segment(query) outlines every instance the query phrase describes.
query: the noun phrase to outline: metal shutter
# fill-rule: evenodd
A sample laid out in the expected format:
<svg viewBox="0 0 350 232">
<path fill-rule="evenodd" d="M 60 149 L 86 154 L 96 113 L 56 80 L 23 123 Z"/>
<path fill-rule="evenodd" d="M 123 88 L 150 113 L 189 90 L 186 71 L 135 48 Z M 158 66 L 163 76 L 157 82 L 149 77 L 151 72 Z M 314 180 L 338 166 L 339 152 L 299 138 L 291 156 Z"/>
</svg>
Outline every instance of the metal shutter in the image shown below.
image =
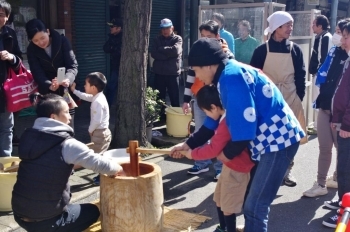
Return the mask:
<svg viewBox="0 0 350 232">
<path fill-rule="evenodd" d="M 78 71 L 77 82 L 82 86 L 87 74 L 93 72 L 101 72 L 107 77 L 109 73 L 109 63 L 106 55 L 103 50 L 103 46 L 107 38 L 108 33 L 106 23 L 108 20 L 108 0 L 76 0 L 72 1 L 74 13 L 73 18 L 74 22 L 73 29 L 73 40 L 75 41 L 74 48 L 78 63 Z"/>
<path fill-rule="evenodd" d="M 173 23 L 175 30 L 176 31 L 180 32 L 181 22 L 181 12 L 180 8 L 181 4 L 181 0 L 166 0 L 168 1 L 160 0 L 153 0 L 152 3 L 151 28 L 150 26 L 150 45 L 152 45 L 152 40 L 159 34 L 160 28 L 160 21 L 164 18 L 169 18 Z"/>
</svg>

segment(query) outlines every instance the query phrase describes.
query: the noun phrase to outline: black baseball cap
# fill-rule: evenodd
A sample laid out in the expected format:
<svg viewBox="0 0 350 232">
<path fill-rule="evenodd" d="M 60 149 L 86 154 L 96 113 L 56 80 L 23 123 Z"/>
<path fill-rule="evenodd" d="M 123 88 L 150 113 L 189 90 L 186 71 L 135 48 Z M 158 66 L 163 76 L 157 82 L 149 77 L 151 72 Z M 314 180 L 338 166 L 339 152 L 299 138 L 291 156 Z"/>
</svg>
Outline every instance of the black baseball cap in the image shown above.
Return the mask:
<svg viewBox="0 0 350 232">
<path fill-rule="evenodd" d="M 122 27 L 123 24 L 121 19 L 113 19 L 109 22 L 107 22 L 107 25 L 111 26 L 110 27 L 114 26 L 118 27 Z"/>
</svg>

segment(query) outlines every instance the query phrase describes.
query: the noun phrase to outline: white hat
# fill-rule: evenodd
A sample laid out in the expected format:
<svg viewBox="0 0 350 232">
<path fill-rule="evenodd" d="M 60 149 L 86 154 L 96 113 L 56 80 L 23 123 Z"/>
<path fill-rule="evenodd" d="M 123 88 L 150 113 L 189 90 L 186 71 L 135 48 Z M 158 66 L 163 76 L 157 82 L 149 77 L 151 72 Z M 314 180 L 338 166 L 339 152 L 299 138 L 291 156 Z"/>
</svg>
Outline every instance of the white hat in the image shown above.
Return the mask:
<svg viewBox="0 0 350 232">
<path fill-rule="evenodd" d="M 294 21 L 292 16 L 288 13 L 283 11 L 277 11 L 269 16 L 267 19 L 268 23 L 269 21 L 269 25 L 264 31 L 264 35 L 268 35 L 269 33 L 273 33 L 276 29 L 284 24 L 289 22 L 292 21 L 292 22 Z"/>
</svg>

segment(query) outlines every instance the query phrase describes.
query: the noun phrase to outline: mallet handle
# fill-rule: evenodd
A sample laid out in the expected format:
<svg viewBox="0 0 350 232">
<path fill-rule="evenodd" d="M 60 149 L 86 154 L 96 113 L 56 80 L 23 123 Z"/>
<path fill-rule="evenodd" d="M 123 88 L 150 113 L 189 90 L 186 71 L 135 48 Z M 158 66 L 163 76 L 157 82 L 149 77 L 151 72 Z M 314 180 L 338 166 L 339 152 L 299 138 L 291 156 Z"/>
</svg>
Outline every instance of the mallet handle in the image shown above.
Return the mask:
<svg viewBox="0 0 350 232">
<path fill-rule="evenodd" d="M 138 153 L 142 153 L 159 154 L 163 154 L 170 155 L 171 153 L 171 149 L 158 149 L 146 148 L 138 147 L 137 149 L 136 147 L 136 152 Z M 130 149 L 128 147 L 126 150 L 128 154 L 130 150 Z M 181 151 L 181 153 L 185 153 L 185 151 Z"/>
<path fill-rule="evenodd" d="M 130 157 L 130 168 L 131 168 L 130 172 L 131 176 L 136 177 L 140 175 L 138 154 L 137 150 L 138 146 L 138 142 L 137 140 L 129 141 L 129 147 L 130 153 L 129 151 Z"/>
<path fill-rule="evenodd" d="M 19 167 L 19 165 L 16 165 L 9 167 L 3 170 L 5 171 L 2 172 L 17 172 Z"/>
</svg>

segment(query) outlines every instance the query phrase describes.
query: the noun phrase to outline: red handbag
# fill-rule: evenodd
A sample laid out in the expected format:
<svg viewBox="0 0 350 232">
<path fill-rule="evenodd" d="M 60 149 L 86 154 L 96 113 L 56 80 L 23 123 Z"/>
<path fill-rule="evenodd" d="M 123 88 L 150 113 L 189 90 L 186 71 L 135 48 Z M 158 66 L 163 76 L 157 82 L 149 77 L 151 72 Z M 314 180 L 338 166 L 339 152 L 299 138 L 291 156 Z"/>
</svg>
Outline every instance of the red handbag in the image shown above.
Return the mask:
<svg viewBox="0 0 350 232">
<path fill-rule="evenodd" d="M 8 70 L 8 77 L 4 84 L 4 89 L 6 101 L 7 109 L 10 112 L 14 112 L 19 111 L 25 108 L 32 106 L 32 105 L 29 99 L 30 94 L 37 92 L 38 87 L 33 78 L 31 72 L 26 69 L 22 63 L 21 64 L 17 75 L 14 70 L 10 68 Z"/>
</svg>

